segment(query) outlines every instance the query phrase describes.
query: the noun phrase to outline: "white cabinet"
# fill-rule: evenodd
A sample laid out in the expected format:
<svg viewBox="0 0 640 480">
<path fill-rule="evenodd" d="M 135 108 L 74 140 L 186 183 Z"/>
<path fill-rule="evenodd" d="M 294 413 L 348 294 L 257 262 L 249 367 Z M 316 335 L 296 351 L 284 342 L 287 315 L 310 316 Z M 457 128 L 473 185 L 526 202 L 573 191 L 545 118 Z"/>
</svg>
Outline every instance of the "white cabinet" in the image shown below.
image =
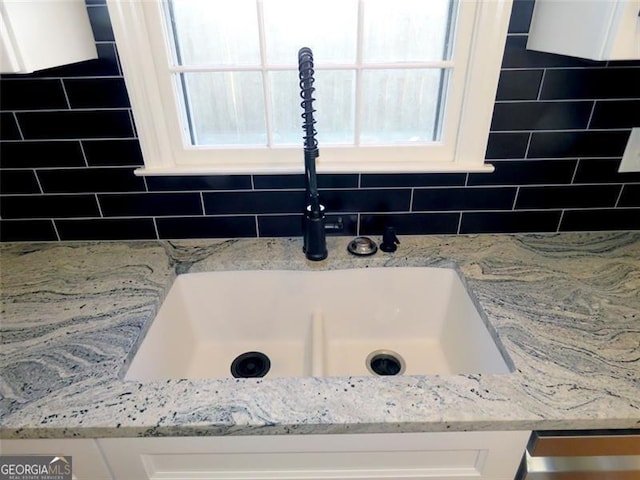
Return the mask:
<svg viewBox="0 0 640 480">
<path fill-rule="evenodd" d="M 530 432 L 454 432 L 382 434 L 307 435 L 215 437 L 131 438 L 99 439 L 98 443 L 116 480 L 143 479 L 254 480 L 258 479 L 299 480 L 308 479 L 321 480 L 354 479 L 367 480 L 398 479 L 461 480 L 513 480 L 527 442 Z"/>
<path fill-rule="evenodd" d="M 0 0 L 0 73 L 28 73 L 38 70 L 97 58 L 95 44 L 84 0 Z"/>
<path fill-rule="evenodd" d="M 0 440 L 0 455 L 45 455 L 58 456 L 71 457 L 72 478 L 76 480 L 113 480 L 94 439 L 21 439 L 19 440 Z"/>
<path fill-rule="evenodd" d="M 640 59 L 640 0 L 536 0 L 533 13 L 527 46 L 531 50 L 560 54 L 596 60 L 627 60 Z"/>
</svg>

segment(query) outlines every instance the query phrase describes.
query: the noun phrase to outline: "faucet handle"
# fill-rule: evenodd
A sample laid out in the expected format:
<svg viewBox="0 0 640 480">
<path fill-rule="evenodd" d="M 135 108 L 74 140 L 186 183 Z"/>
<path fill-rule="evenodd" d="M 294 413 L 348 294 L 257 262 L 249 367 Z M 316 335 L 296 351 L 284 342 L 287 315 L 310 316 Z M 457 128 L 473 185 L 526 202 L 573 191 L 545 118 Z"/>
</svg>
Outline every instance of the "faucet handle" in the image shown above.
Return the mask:
<svg viewBox="0 0 640 480">
<path fill-rule="evenodd" d="M 327 233 L 331 233 L 342 232 L 344 229 L 344 222 L 342 216 L 339 216 L 332 221 L 326 221 L 325 226 L 325 230 Z"/>
</svg>

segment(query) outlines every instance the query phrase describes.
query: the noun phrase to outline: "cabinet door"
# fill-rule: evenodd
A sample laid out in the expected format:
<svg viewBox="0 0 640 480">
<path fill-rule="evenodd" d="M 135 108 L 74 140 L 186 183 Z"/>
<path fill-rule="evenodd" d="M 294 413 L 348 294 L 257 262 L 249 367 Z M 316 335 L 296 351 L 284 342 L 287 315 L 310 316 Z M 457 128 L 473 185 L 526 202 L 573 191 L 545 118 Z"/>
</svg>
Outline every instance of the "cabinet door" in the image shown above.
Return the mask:
<svg viewBox="0 0 640 480">
<path fill-rule="evenodd" d="M 604 1 L 582 0 L 568 1 L 546 0 L 536 0 L 528 38 L 527 49 L 597 60 L 627 60 L 640 59 L 640 0 L 608 0 Z"/>
<path fill-rule="evenodd" d="M 62 1 L 40 0 L 18 1 L 0 0 L 0 73 L 27 73 L 56 66 L 97 58 L 95 43 L 84 0 L 68 0 Z"/>
<path fill-rule="evenodd" d="M 45 455 L 71 457 L 72 469 L 72 479 L 77 480 L 113 480 L 94 439 L 21 439 L 19 440 L 0 440 L 0 454 L 5 455 Z"/>
<path fill-rule="evenodd" d="M 259 479 L 299 480 L 309 479 L 320 480 L 354 479 L 365 480 L 399 479 L 452 480 L 470 479 L 513 480 L 530 432 L 456 432 L 447 433 L 252 436 L 242 437 L 125 438 L 99 440 L 99 444 L 114 475 L 117 480 L 144 479 L 254 480 Z"/>
</svg>

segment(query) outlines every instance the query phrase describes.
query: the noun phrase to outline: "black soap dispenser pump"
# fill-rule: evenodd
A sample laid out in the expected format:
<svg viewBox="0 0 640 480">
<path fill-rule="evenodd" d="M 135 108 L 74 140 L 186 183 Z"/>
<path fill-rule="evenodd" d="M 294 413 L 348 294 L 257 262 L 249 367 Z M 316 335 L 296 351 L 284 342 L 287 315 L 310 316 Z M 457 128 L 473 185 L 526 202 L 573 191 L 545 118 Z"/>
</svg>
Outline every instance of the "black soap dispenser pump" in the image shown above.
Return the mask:
<svg viewBox="0 0 640 480">
<path fill-rule="evenodd" d="M 397 249 L 397 244 L 400 244 L 400 242 L 396 235 L 394 227 L 389 226 L 384 229 L 382 242 L 380 246 L 380 249 L 385 252 L 395 252 Z"/>
</svg>

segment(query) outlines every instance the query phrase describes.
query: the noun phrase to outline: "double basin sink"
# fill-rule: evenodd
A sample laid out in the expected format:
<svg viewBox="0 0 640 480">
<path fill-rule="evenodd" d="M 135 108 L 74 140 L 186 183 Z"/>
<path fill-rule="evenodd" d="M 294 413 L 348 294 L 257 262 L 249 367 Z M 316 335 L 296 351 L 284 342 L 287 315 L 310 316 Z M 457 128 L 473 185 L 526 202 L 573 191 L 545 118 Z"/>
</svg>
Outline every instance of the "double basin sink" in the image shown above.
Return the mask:
<svg viewBox="0 0 640 480">
<path fill-rule="evenodd" d="M 126 372 L 125 380 L 182 379 L 214 379 L 238 377 L 368 376 L 492 373 L 508 373 L 509 369 L 476 304 L 456 270 L 452 268 L 417 267 L 388 267 L 318 271 L 267 270 L 188 273 L 177 277 Z"/>
</svg>

